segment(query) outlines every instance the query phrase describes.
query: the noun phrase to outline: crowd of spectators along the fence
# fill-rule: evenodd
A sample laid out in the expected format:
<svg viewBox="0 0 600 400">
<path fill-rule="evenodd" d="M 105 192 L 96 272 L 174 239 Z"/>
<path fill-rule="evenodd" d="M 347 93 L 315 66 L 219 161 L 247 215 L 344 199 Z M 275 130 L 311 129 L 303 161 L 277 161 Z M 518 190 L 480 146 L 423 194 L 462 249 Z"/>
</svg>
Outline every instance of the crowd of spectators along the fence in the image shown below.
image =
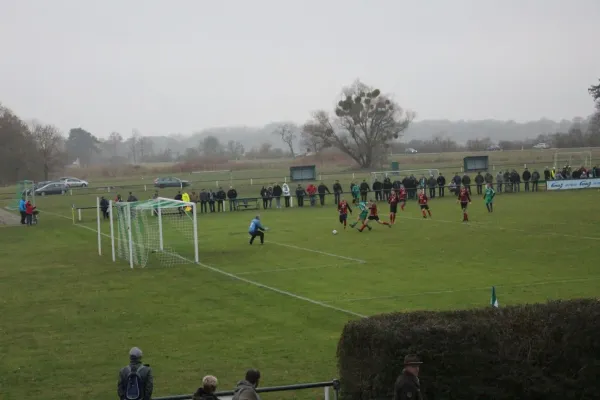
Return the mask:
<svg viewBox="0 0 600 400">
<path fill-rule="evenodd" d="M 133 347 L 129 353 L 129 364 L 119 370 L 117 388 L 117 395 L 120 400 L 151 400 L 154 390 L 154 377 L 152 369 L 149 364 L 142 363 L 143 352 L 137 347 Z M 256 390 L 260 381 L 260 372 L 256 369 L 249 369 L 246 373 L 245 378 L 239 381 L 233 391 L 233 400 L 259 400 L 260 398 Z M 201 386 L 197 388 L 192 396 L 192 400 L 219 400 L 215 394 L 218 386 L 218 381 L 215 376 L 209 375 L 203 378 Z"/>
<path fill-rule="evenodd" d="M 461 186 L 465 186 L 471 193 L 473 185 L 477 194 L 482 194 L 484 185 L 491 184 L 495 186 L 497 192 L 502 193 L 520 192 L 522 187 L 525 192 L 539 190 L 539 182 L 543 181 L 573 179 L 584 179 L 600 177 L 600 169 L 597 165 L 588 169 L 584 167 L 574 169 L 567 165 L 560 169 L 546 167 L 541 173 L 535 168 L 532 172 L 526 167 L 520 175 L 515 169 L 500 171 L 495 174 L 479 172 L 475 174 L 473 178 L 467 173 L 462 174 L 456 173 L 448 180 L 441 172 L 437 177 L 433 175 L 426 176 L 422 175 L 397 176 L 393 181 L 388 175 L 382 180 L 376 179 L 370 184 L 365 180 L 359 183 L 352 182 L 346 192 L 340 183 L 336 180 L 331 190 L 323 181 L 318 184 L 309 183 L 306 186 L 300 183 L 292 190 L 287 183 L 281 184 L 264 185 L 253 199 L 260 199 L 263 209 L 289 207 L 293 196 L 296 200 L 296 205 L 300 207 L 321 205 L 325 205 L 327 195 L 334 195 L 334 204 L 338 204 L 342 195 L 351 192 L 354 186 L 358 186 L 361 200 L 366 201 L 370 195 L 377 201 L 387 200 L 392 190 L 397 190 L 402 186 L 406 189 L 408 198 L 416 199 L 418 189 L 427 189 L 430 198 L 445 197 L 447 188 L 451 195 L 457 195 Z M 222 188 L 216 191 L 203 189 L 197 194 L 194 190 L 190 196 L 192 202 L 200 203 L 200 213 L 217 212 L 223 211 L 227 204 L 230 211 L 236 210 L 243 201 L 245 206 L 249 197 L 240 198 L 235 188 L 231 186 L 227 192 Z"/>
</svg>

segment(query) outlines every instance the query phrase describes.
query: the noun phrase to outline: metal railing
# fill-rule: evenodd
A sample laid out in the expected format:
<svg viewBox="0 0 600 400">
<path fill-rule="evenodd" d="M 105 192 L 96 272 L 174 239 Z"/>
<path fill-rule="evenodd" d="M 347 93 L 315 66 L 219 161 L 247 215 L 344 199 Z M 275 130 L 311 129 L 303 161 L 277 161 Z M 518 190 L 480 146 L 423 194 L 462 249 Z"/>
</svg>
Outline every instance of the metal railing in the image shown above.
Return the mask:
<svg viewBox="0 0 600 400">
<path fill-rule="evenodd" d="M 339 380 L 335 379 L 331 381 L 289 385 L 259 388 L 255 389 L 257 393 L 263 393 L 282 392 L 319 388 L 324 388 L 324 400 L 330 400 L 330 388 L 333 388 L 333 400 L 339 400 L 340 383 Z M 193 398 L 193 394 L 186 395 L 182 395 L 168 396 L 153 398 L 153 400 L 188 400 Z M 229 397 L 234 395 L 235 391 L 223 391 L 214 393 L 215 396 L 220 397 Z"/>
</svg>

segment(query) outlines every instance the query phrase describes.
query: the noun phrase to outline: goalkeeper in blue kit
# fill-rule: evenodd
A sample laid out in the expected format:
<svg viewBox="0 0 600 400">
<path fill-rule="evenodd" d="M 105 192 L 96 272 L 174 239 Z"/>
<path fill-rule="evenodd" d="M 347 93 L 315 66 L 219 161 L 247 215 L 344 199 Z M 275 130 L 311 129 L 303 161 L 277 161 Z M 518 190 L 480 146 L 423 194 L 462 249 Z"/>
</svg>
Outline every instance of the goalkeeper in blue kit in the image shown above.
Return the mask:
<svg viewBox="0 0 600 400">
<path fill-rule="evenodd" d="M 248 232 L 251 236 L 248 244 L 252 245 L 255 238 L 258 237 L 260 238 L 260 243 L 264 245 L 264 232 L 269 229 L 265 227 L 261 224 L 260 217 L 258 214 L 251 222 L 249 228 Z"/>
</svg>

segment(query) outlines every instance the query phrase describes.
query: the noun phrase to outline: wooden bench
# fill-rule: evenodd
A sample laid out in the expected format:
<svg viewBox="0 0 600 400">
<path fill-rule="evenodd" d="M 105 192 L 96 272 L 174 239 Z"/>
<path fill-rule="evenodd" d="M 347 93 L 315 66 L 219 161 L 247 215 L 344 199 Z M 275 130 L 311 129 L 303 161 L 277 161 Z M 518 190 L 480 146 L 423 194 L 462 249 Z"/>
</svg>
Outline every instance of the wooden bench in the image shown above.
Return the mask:
<svg viewBox="0 0 600 400">
<path fill-rule="evenodd" d="M 260 209 L 260 205 L 262 200 L 262 198 L 257 197 L 253 197 L 251 198 L 237 198 L 235 201 L 236 206 L 235 209 L 237 211 L 253 210 L 257 210 Z"/>
</svg>

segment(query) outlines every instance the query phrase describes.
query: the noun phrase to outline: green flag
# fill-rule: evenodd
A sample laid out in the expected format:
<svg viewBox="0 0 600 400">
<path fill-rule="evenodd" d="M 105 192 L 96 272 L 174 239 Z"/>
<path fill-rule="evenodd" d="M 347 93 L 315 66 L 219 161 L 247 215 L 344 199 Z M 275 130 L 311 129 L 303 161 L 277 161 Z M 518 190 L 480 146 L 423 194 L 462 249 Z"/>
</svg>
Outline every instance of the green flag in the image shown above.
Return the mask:
<svg viewBox="0 0 600 400">
<path fill-rule="evenodd" d="M 494 286 L 493 285 L 491 295 L 491 299 L 490 304 L 491 302 L 492 307 L 498 308 L 499 307 L 499 303 L 497 298 L 496 295 L 496 291 Z"/>
</svg>

